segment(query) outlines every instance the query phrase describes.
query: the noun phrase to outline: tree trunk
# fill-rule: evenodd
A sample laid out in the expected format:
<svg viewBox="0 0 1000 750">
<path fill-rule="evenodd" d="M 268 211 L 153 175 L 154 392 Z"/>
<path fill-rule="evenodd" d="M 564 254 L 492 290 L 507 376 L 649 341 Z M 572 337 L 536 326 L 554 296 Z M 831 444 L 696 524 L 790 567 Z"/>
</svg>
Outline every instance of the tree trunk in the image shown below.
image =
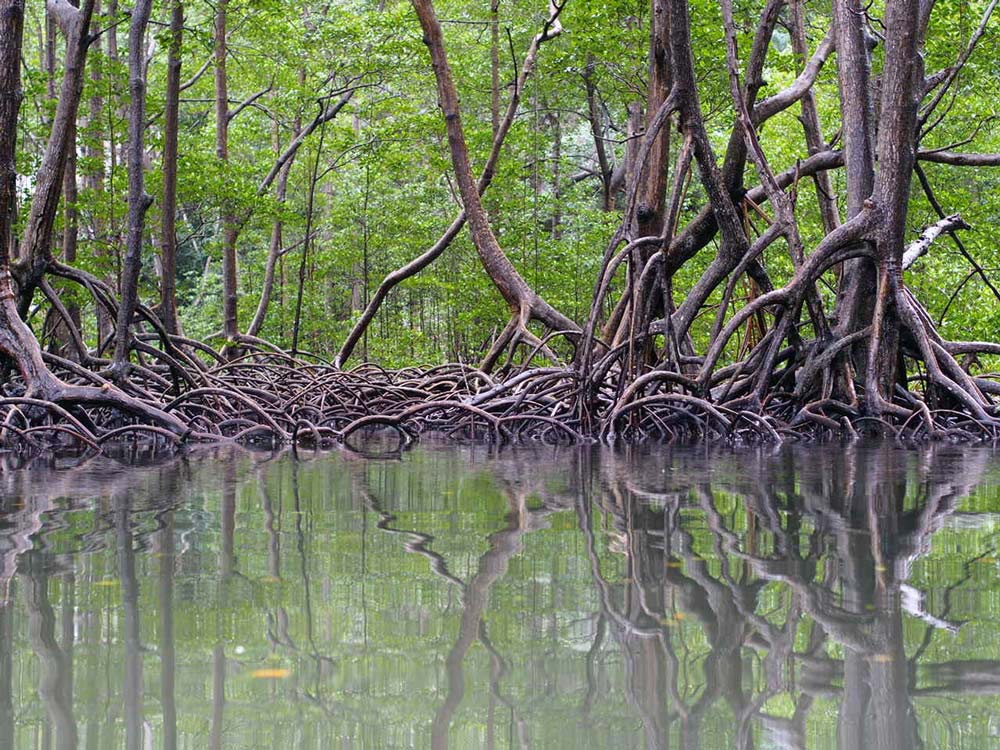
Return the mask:
<svg viewBox="0 0 1000 750">
<path fill-rule="evenodd" d="M 878 173 L 875 180 L 874 195 L 882 217 L 876 237 L 879 285 L 875 311 L 885 310 L 882 320 L 874 319 L 865 380 L 869 410 L 876 411 L 873 400 L 877 395 L 891 401 L 896 378 L 899 343 L 899 315 L 896 296 L 903 288 L 902 268 L 910 190 L 915 161 L 918 93 L 923 85 L 923 68 L 918 43 L 919 0 L 890 0 L 886 7 L 886 25 L 894 31 L 886 37 L 886 63 L 883 71 L 877 154 Z"/>
<path fill-rule="evenodd" d="M 231 199 L 223 197 L 221 218 L 223 238 L 222 259 L 223 291 L 223 333 L 227 343 L 227 350 L 231 350 L 231 343 L 239 336 L 238 315 L 238 280 L 236 246 L 238 234 L 237 222 L 233 212 Z M 220 0 L 216 6 L 215 29 L 216 157 L 222 165 L 224 174 L 229 162 L 229 139 L 228 135 L 229 115 L 227 65 L 228 50 L 226 37 L 228 0 Z"/>
<path fill-rule="evenodd" d="M 179 333 L 176 296 L 177 252 L 176 220 L 177 194 L 179 99 L 181 79 L 181 53 L 183 34 L 184 14 L 182 0 L 172 0 L 168 60 L 164 137 L 163 163 L 164 185 L 162 215 L 161 257 L 162 267 L 160 316 L 168 333 L 175 335 Z"/>
<path fill-rule="evenodd" d="M 491 114 L 494 140 L 496 138 L 500 128 L 501 116 L 500 54 L 499 11 L 500 0 L 491 0 L 490 7 L 491 65 Z"/>
<path fill-rule="evenodd" d="M 325 123 L 321 127 L 319 139 L 310 178 L 307 202 L 305 234 L 298 272 L 298 282 L 296 294 L 296 303 L 294 315 L 292 337 L 292 352 L 297 354 L 300 337 L 300 331 L 307 263 L 312 241 L 312 228 L 314 216 L 315 197 L 319 176 L 319 169 L 326 127 Z"/>
<path fill-rule="evenodd" d="M 44 378 L 47 373 L 38 344 L 31 332 L 18 314 L 10 270 L 10 251 L 13 241 L 13 226 L 16 202 L 16 141 L 18 114 L 23 94 L 21 86 L 20 61 L 24 11 L 24 0 L 0 0 L 0 350 L 13 360 L 26 384 Z"/>
<path fill-rule="evenodd" d="M 500 247 L 489 223 L 472 171 L 460 112 L 458 95 L 445 49 L 441 28 L 431 0 L 412 0 L 424 32 L 424 40 L 430 52 L 438 89 L 439 103 L 445 118 L 453 167 L 474 242 L 485 270 L 516 316 L 536 319 L 553 330 L 579 330 L 575 323 L 546 302 L 527 284 Z"/>
<path fill-rule="evenodd" d="M 875 150 L 874 107 L 872 99 L 870 48 L 865 32 L 863 4 L 858 0 L 834 0 L 834 21 L 836 30 L 837 56 L 847 187 L 847 217 L 852 218 L 862 211 L 874 188 Z M 868 260 L 856 259 L 847 263 L 842 274 L 837 310 L 838 334 L 845 335 L 864 328 L 871 323 L 877 288 L 876 270 Z M 853 348 L 852 358 L 857 372 L 862 373 L 867 366 L 868 346 L 867 341 L 860 341 Z"/>
<path fill-rule="evenodd" d="M 115 341 L 114 370 L 121 376 L 125 375 L 132 340 L 131 327 L 132 319 L 138 306 L 138 284 L 141 268 L 145 221 L 145 215 L 153 199 L 145 192 L 144 167 L 144 137 L 146 114 L 145 35 L 153 0 L 137 0 L 132 12 L 129 34 L 129 87 L 130 91 L 128 159 L 128 232 Z"/>
<path fill-rule="evenodd" d="M 641 187 L 637 208 L 638 236 L 657 236 L 662 232 L 666 197 L 670 144 L 670 127 L 662 127 L 654 139 L 647 162 L 640 177 Z M 646 128 L 650 127 L 656 114 L 669 96 L 672 88 L 672 75 L 670 63 L 669 34 L 669 19 L 667 0 L 653 0 L 649 62 L 649 87 L 646 111 Z M 653 253 L 654 247 L 645 252 L 646 258 Z"/>
<path fill-rule="evenodd" d="M 91 26 L 91 34 L 94 39 L 93 52 L 89 60 L 92 95 L 89 101 L 88 123 L 93 133 L 87 144 L 87 156 L 91 166 L 83 176 L 84 186 L 95 209 L 91 212 L 91 225 L 90 230 L 92 252 L 101 269 L 99 275 L 110 283 L 103 259 L 107 256 L 106 243 L 107 226 L 102 212 L 96 208 L 101 205 L 105 189 L 105 128 L 101 123 L 104 115 L 105 101 L 102 93 L 105 76 L 102 48 L 104 35 L 97 33 L 102 30 L 98 20 L 101 10 L 100 2 L 95 0 L 94 20 Z M 108 340 L 111 334 L 113 321 L 103 305 L 95 304 L 98 343 Z M 112 38 L 115 31 L 110 29 L 107 33 Z"/>
<path fill-rule="evenodd" d="M 49 0 L 48 6 L 67 39 L 64 71 L 57 109 L 53 120 L 51 133 L 35 183 L 35 189 L 22 244 L 25 267 L 19 273 L 20 298 L 19 311 L 23 316 L 27 312 L 34 289 L 51 260 L 55 220 L 62 191 L 71 135 L 74 128 L 84 80 L 86 56 L 90 39 L 88 33 L 95 0 L 85 0 L 79 9 L 75 8 L 66 0 Z"/>
<path fill-rule="evenodd" d="M 24 0 L 0 0 L 0 279 L 7 287 L 0 290 L 0 298 L 5 300 L 10 297 L 9 276 L 10 251 L 13 241 L 13 226 L 16 204 L 16 142 L 18 115 L 23 94 L 20 73 L 24 7 Z"/>
<path fill-rule="evenodd" d="M 826 149 L 814 93 L 810 88 L 801 99 L 801 118 L 809 156 L 815 155 Z M 820 171 L 813 178 L 816 185 L 817 197 L 826 234 L 832 231 L 840 224 L 840 216 L 832 181 L 829 172 Z M 805 66 L 808 62 L 808 47 L 804 4 L 804 0 L 793 0 L 792 9 L 792 31 L 791 38 L 793 50 L 801 59 Z"/>
<path fill-rule="evenodd" d="M 273 221 L 272 230 L 261 295 L 255 315 L 246 334 L 251 337 L 257 337 L 263 327 L 269 308 L 275 285 L 275 275 L 278 262 L 282 254 L 284 221 L 280 215 Z M 283 210 L 286 202 L 289 175 L 294 159 L 294 155 L 282 166 L 277 179 L 276 198 L 279 205 L 279 210 Z"/>
</svg>

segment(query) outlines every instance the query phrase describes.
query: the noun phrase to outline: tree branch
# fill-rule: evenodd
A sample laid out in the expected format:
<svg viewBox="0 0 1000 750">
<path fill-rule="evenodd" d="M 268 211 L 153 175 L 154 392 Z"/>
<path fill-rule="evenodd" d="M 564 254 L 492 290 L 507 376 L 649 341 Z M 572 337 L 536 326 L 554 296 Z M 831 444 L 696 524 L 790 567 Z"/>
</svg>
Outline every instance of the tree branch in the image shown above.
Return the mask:
<svg viewBox="0 0 1000 750">
<path fill-rule="evenodd" d="M 958 213 L 944 217 L 934 224 L 924 229 L 919 238 L 908 246 L 904 252 L 902 260 L 903 271 L 909 269 L 917 260 L 928 252 L 931 245 L 941 233 L 963 229 L 972 229 Z"/>
</svg>

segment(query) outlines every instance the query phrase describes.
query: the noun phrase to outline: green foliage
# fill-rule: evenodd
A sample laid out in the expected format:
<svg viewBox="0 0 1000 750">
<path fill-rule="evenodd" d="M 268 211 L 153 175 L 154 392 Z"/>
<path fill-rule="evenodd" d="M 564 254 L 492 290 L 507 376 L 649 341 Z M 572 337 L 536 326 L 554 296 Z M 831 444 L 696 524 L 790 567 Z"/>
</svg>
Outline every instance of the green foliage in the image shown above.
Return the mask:
<svg viewBox="0 0 1000 750">
<path fill-rule="evenodd" d="M 302 316 L 306 347 L 326 356 L 336 351 L 383 277 L 432 246 L 460 209 L 428 56 L 410 3 L 356 0 L 320 5 L 305 1 L 235 0 L 229 3 L 228 82 L 231 99 L 230 160 L 224 166 L 215 155 L 213 5 L 186 3 L 180 137 L 178 235 L 178 294 L 186 332 L 199 336 L 220 330 L 221 212 L 228 205 L 239 220 L 240 322 L 245 330 L 258 305 L 273 223 L 282 220 L 285 253 L 262 336 L 284 346 L 290 344 L 301 254 L 308 249 Z M 529 283 L 561 310 L 580 321 L 586 315 L 602 254 L 621 213 L 601 211 L 595 156 L 584 83 L 588 67 L 598 94 L 605 143 L 613 165 L 625 160 L 627 106 L 646 100 L 650 8 L 637 1 L 569 0 L 561 19 L 565 33 L 543 47 L 485 202 L 501 245 Z M 508 312 L 487 278 L 466 233 L 435 264 L 391 293 L 357 353 L 390 366 L 454 359 L 475 361 Z M 127 97 L 123 17 L 104 17 L 97 23 L 107 29 L 91 53 L 79 124 L 80 266 L 113 280 L 121 270 L 127 177 L 123 162 Z M 437 4 L 459 90 L 474 169 L 480 170 L 492 143 L 490 5 L 462 0 L 442 0 Z M 943 238 L 906 278 L 949 336 L 993 339 L 1000 328 L 996 300 L 977 275 L 965 280 L 969 263 Z M 946 121 L 927 134 L 922 147 L 999 151 L 996 103 L 1000 97 L 1000 74 L 992 63 L 1000 52 L 1000 38 L 990 29 L 958 79 Z M 969 251 L 990 274 L 1000 267 L 994 235 L 999 208 L 994 171 L 926 165 L 927 173 L 946 212 L 961 211 L 975 230 L 964 235 Z M 161 218 L 163 120 L 169 4 L 162 0 L 154 8 L 149 67 L 148 189 L 156 201 L 150 215 L 142 297 L 155 303 Z M 692 0 L 693 51 L 709 130 L 721 159 L 733 127 L 720 9 L 714 0 Z M 38 168 L 53 109 L 42 45 L 26 48 L 25 93 L 18 170 L 28 176 Z M 934 9 L 925 63 L 928 74 L 950 65 L 979 23 L 986 1 L 940 0 Z M 545 19 L 546 3 L 512 0 L 499 7 L 499 74 L 503 108 L 527 45 Z M 353 86 L 358 90 L 336 118 L 306 139 L 290 170 L 287 202 L 278 202 L 275 187 L 258 189 L 279 155 L 328 103 Z M 774 169 L 788 169 L 807 154 L 796 106 L 767 122 L 761 135 Z M 802 67 L 781 24 L 769 48 L 760 99 L 790 84 Z M 834 56 L 816 83 L 817 103 L 829 138 L 839 125 Z M 822 236 L 812 183 L 798 186 L 798 212 L 807 253 Z M 747 55 L 762 3 L 740 0 L 735 8 L 742 55 Z M 788 279 L 793 270 L 784 244 L 777 243 L 762 258 L 776 284 Z M 807 6 L 811 50 L 829 29 L 829 9 L 823 3 Z M 913 235 L 937 218 L 916 184 L 909 224 Z M 674 289 L 688 288 L 712 258 L 711 246 L 681 270 Z M 705 197 L 696 180 L 688 191 L 683 220 L 692 219 Z M 313 164 L 318 168 L 310 242 L 304 238 Z M 29 3 L 29 28 L 44 29 L 44 10 L 39 0 Z M 706 339 L 712 316 L 703 316 L 692 332 L 697 342 Z M 846 200 L 842 175 L 833 175 L 841 207 Z M 23 206 L 30 197 L 30 180 L 21 182 Z M 118 57 L 109 50 L 115 33 L 120 37 Z M 745 181 L 756 185 L 758 175 L 748 166 Z M 84 319 L 92 339 L 94 317 Z M 832 298 L 833 275 L 823 293 Z"/>
</svg>

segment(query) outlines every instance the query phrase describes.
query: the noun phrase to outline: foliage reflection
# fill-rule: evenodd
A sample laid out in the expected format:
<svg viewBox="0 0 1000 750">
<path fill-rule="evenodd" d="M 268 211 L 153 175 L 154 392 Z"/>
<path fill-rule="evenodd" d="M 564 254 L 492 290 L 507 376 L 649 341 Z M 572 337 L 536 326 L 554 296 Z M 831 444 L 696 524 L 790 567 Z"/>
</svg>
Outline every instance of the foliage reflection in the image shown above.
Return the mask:
<svg viewBox="0 0 1000 750">
<path fill-rule="evenodd" d="M 706 449 L 621 453 L 591 448 L 542 451 L 423 447 L 399 461 L 365 461 L 337 454 L 312 458 L 232 452 L 164 464 L 19 465 L 8 455 L 0 477 L 0 748 L 341 746 L 362 747 L 835 747 L 846 748 L 983 747 L 997 731 L 989 709 L 1000 689 L 996 602 L 997 462 L 989 451 L 940 446 L 917 451 L 862 445 L 731 453 Z"/>
</svg>

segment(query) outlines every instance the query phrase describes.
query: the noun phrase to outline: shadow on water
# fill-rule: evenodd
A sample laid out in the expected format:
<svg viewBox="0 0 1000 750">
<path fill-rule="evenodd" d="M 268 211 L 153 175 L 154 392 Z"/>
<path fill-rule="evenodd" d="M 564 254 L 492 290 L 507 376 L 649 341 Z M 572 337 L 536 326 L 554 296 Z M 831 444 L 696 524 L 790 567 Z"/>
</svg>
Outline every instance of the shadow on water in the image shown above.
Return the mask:
<svg viewBox="0 0 1000 750">
<path fill-rule="evenodd" d="M 0 748 L 282 747 L 853 748 L 986 747 L 1000 731 L 992 715 L 1000 689 L 1000 621 L 997 602 L 1000 462 L 990 451 L 940 446 L 905 452 L 884 443 L 729 452 L 704 448 L 617 452 L 604 449 L 510 450 L 424 446 L 396 461 L 366 461 L 340 454 L 307 457 L 236 452 L 131 467 L 109 462 L 17 465 L 9 455 L 0 475 Z"/>
</svg>

